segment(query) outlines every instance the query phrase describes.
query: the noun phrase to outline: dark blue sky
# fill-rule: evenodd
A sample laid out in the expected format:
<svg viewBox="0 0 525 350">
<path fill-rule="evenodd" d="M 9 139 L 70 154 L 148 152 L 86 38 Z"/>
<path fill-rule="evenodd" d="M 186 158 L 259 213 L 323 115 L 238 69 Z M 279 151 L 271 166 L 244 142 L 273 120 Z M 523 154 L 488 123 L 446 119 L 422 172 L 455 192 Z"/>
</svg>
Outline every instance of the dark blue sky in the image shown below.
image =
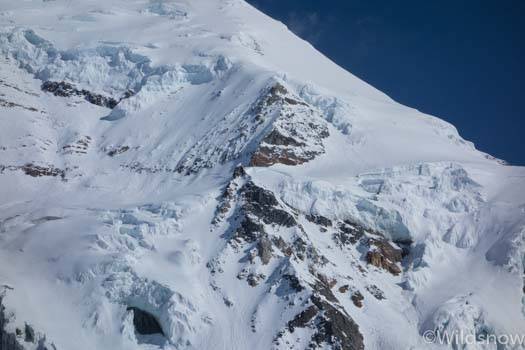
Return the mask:
<svg viewBox="0 0 525 350">
<path fill-rule="evenodd" d="M 511 0 L 431 0 L 427 1 L 403 0 L 247 0 L 262 11 L 283 22 L 298 35 L 309 41 L 318 49 L 337 63 L 398 101 L 448 121 L 456 126 L 463 137 L 475 143 L 477 148 L 514 164 L 525 165 L 525 71 L 523 65 L 525 61 L 525 1 Z"/>
</svg>

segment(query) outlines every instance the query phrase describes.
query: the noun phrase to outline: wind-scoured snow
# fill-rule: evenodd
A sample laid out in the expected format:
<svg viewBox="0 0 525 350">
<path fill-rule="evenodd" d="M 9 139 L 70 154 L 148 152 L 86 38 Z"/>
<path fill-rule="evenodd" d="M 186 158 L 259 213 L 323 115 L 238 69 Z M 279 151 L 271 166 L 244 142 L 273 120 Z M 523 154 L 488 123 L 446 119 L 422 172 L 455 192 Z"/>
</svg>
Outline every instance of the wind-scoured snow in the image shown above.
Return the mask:
<svg viewBox="0 0 525 350">
<path fill-rule="evenodd" d="M 448 123 L 399 104 L 342 69 L 276 22 L 241 0 L 44 0 L 16 1 L 0 0 L 0 342 L 2 350 L 21 349 L 326 349 L 524 349 L 525 343 L 484 345 L 481 340 L 488 336 L 525 335 L 525 168 L 509 165 L 477 150 Z M 469 344 L 451 341 L 428 343 L 426 333 L 472 336 L 479 341 Z"/>
</svg>

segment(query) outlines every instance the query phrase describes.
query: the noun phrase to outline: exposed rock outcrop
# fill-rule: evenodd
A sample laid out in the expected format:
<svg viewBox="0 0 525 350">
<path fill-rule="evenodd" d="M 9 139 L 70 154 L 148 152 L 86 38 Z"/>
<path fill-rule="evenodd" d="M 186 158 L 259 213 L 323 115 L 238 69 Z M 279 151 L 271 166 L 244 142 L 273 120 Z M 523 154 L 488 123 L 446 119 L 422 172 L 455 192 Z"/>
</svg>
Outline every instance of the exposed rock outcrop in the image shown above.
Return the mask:
<svg viewBox="0 0 525 350">
<path fill-rule="evenodd" d="M 279 204 L 275 196 L 272 192 L 257 186 L 251 182 L 248 182 L 241 190 L 245 202 L 244 209 L 247 212 L 254 215 L 262 220 L 266 224 L 274 224 L 289 227 L 298 225 L 295 218 L 286 211 L 279 208 Z"/>
<path fill-rule="evenodd" d="M 311 215 L 306 215 L 306 219 L 311 222 L 324 227 L 328 227 L 332 226 L 332 221 L 329 219 L 321 215 L 317 215 L 309 214 Z"/>
<path fill-rule="evenodd" d="M 23 346 L 18 342 L 17 335 L 16 333 L 11 333 L 6 330 L 7 323 L 8 323 L 7 317 L 5 313 L 5 308 L 2 303 L 2 299 L 0 296 L 0 350 L 24 350 Z M 21 337 L 21 332 L 20 335 Z"/>
<path fill-rule="evenodd" d="M 23 327 L 15 328 L 13 332 L 8 330 L 8 324 L 14 320 L 14 315 L 6 315 L 6 310 L 3 304 L 3 294 L 0 294 L 0 350 L 25 350 L 29 349 L 44 350 L 56 350 L 56 346 L 52 343 L 47 342 L 45 335 L 36 332 L 30 324 L 25 323 Z"/>
<path fill-rule="evenodd" d="M 297 226 L 297 221 L 288 211 L 284 210 L 272 192 L 255 185 L 253 182 L 249 181 L 240 187 L 231 182 L 227 187 L 223 198 L 227 198 L 219 206 L 217 210 L 219 217 L 224 213 L 230 209 L 233 199 L 237 198 L 241 201 L 240 212 L 242 218 L 232 238 L 239 244 L 246 243 L 254 244 L 256 254 L 260 259 L 263 265 L 268 264 L 272 257 L 274 244 L 265 229 L 264 225 L 289 228 Z M 280 251 L 292 249 L 286 242 L 282 241 L 278 243 Z"/>
<path fill-rule="evenodd" d="M 93 139 L 89 136 L 85 136 L 80 138 L 74 142 L 70 143 L 67 144 L 62 147 L 62 153 L 65 154 L 86 154 L 90 145 Z"/>
<path fill-rule="evenodd" d="M 113 98 L 94 93 L 84 89 L 79 90 L 72 84 L 64 81 L 58 82 L 51 81 L 47 81 L 42 84 L 41 89 L 44 91 L 50 92 L 56 96 L 64 97 L 79 96 L 84 97 L 85 100 L 93 104 L 111 109 L 113 109 L 120 101 Z M 130 93 L 126 93 L 123 98 L 126 98 L 130 96 Z"/>
<path fill-rule="evenodd" d="M 325 152 L 322 139 L 329 137 L 328 129 L 325 122 L 313 108 L 299 98 L 290 93 L 283 85 L 278 83 L 270 88 L 266 96 L 260 101 L 255 110 L 257 114 L 257 119 L 262 121 L 268 118 L 277 109 L 278 116 L 274 121 L 270 130 L 263 139 L 251 158 L 250 165 L 255 166 L 269 166 L 275 164 L 295 165 L 302 164 Z"/>
<path fill-rule="evenodd" d="M 364 297 L 359 291 L 355 291 L 352 295 L 351 298 L 355 306 L 356 306 L 360 308 L 364 305 L 363 304 Z"/>
<path fill-rule="evenodd" d="M 366 259 L 368 263 L 377 267 L 384 269 L 395 275 L 401 274 L 401 268 L 397 265 L 402 259 L 402 249 L 396 247 L 390 242 L 384 238 L 377 239 L 373 238 L 369 240 L 369 242 L 372 249 L 367 252 Z"/>
<path fill-rule="evenodd" d="M 333 238 L 340 246 L 353 245 L 358 245 L 366 251 L 364 258 L 368 264 L 372 265 L 385 270 L 395 275 L 400 274 L 402 270 L 399 265 L 410 246 L 410 242 L 404 242 L 404 249 L 400 248 L 394 243 L 385 238 L 380 232 L 374 231 L 349 220 L 339 223 L 338 228 Z"/>
<path fill-rule="evenodd" d="M 131 148 L 128 146 L 119 146 L 121 147 L 116 147 L 111 149 L 107 151 L 107 154 L 111 157 L 113 157 L 126 152 Z"/>
<path fill-rule="evenodd" d="M 21 166 L 11 165 L 6 166 L 4 165 L 0 165 L 0 174 L 6 170 L 11 171 L 15 171 L 19 170 L 24 172 L 27 175 L 34 177 L 59 177 L 63 180 L 65 180 L 66 174 L 66 170 L 57 168 L 52 165 L 46 166 L 42 166 L 31 163 L 28 163 Z"/>
<path fill-rule="evenodd" d="M 309 346 L 314 349 L 329 345 L 335 349 L 348 350 L 364 350 L 364 340 L 362 335 L 359 330 L 359 326 L 353 320 L 346 312 L 317 296 L 313 295 L 310 299 L 312 304 L 303 311 L 294 317 L 288 324 L 288 330 L 293 333 L 296 328 L 310 328 L 315 331 L 311 338 Z"/>
<path fill-rule="evenodd" d="M 0 107 L 13 108 L 17 107 L 31 112 L 40 112 L 39 110 L 33 107 L 27 106 L 7 100 L 3 98 L 0 98 Z"/>
<path fill-rule="evenodd" d="M 289 234 L 290 232 L 305 233 L 294 210 L 281 203 L 273 192 L 257 185 L 249 179 L 242 168 L 237 168 L 234 177 L 225 190 L 217 209 L 218 216 L 228 213 L 239 221 L 229 243 L 236 247 L 236 252 L 248 252 L 248 255 L 240 259 L 246 264 L 237 275 L 237 279 L 244 280 L 252 287 L 257 287 L 265 280 L 273 284 L 286 295 L 297 295 L 300 299 L 305 298 L 309 301 L 296 316 L 288 321 L 286 329 L 282 330 L 277 337 L 276 341 L 286 333 L 291 334 L 298 328 L 310 328 L 313 332 L 309 343 L 311 348 L 322 348 L 328 345 L 335 349 L 359 350 L 364 349 L 363 337 L 358 326 L 349 314 L 345 311 L 332 291 L 338 280 L 317 270 L 327 263 L 327 259 L 318 252 L 305 236 Z M 290 266 L 288 259 L 307 264 L 308 271 L 299 272 L 292 268 L 280 270 L 273 270 L 271 279 L 267 279 L 267 275 L 258 271 L 270 265 L 273 259 L 279 259 L 286 266 Z M 322 227 L 332 227 L 333 223 L 327 218 L 320 216 L 311 216 L 307 219 Z M 219 259 L 209 264 L 212 273 L 221 272 Z M 309 277 L 302 276 L 301 273 L 306 273 Z M 281 232 L 289 232 L 281 236 Z M 254 261 L 254 257 L 260 258 Z M 273 266 L 281 266 L 277 263 Z"/>
</svg>

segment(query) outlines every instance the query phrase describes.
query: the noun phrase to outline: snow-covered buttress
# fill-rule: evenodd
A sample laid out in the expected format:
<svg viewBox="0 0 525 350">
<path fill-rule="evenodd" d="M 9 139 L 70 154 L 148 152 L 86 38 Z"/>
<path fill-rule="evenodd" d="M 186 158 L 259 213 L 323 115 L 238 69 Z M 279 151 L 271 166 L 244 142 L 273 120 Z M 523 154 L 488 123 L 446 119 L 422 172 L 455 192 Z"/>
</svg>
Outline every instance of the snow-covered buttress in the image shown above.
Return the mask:
<svg viewBox="0 0 525 350">
<path fill-rule="evenodd" d="M 278 23 L 241 0 L 0 0 L 0 345 L 2 350 L 246 349 L 524 349 L 525 341 L 512 344 L 483 343 L 488 336 L 525 335 L 525 168 L 509 165 L 477 150 L 448 123 L 402 105 L 348 73 Z M 428 333 L 472 335 L 476 342 L 429 341 Z"/>
</svg>

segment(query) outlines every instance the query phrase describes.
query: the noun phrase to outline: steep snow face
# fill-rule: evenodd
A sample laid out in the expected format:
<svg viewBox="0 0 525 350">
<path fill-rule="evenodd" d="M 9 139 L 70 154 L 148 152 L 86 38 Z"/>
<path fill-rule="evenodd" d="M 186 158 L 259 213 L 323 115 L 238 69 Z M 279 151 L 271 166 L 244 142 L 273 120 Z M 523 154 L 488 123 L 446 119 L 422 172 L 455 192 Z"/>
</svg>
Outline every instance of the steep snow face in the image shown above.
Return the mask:
<svg viewBox="0 0 525 350">
<path fill-rule="evenodd" d="M 525 172 L 479 152 L 448 123 L 398 104 L 328 60 L 281 25 L 239 0 L 92 0 L 73 3 L 69 0 L 0 1 L 0 342 L 2 349 L 291 349 L 314 348 L 355 349 L 522 349 L 525 344 L 482 343 L 488 336 L 523 335 L 525 324 Z M 428 330 L 444 339 L 428 343 Z"/>
</svg>

